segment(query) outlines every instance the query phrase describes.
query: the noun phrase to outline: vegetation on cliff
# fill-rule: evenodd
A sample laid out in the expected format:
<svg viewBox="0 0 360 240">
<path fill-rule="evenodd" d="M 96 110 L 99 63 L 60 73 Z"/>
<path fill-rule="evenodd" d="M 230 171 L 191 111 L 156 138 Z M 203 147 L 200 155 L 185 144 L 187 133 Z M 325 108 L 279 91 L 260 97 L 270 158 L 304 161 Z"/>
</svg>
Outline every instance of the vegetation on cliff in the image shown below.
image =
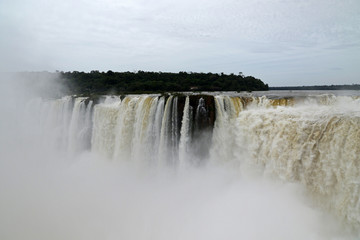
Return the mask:
<svg viewBox="0 0 360 240">
<path fill-rule="evenodd" d="M 261 80 L 251 76 L 245 76 L 241 73 L 237 74 L 229 74 L 182 72 L 176 73 L 136 71 L 138 72 L 116 72 L 108 71 L 106 72 L 92 71 L 88 73 L 75 71 L 73 72 L 59 72 L 61 78 L 64 83 L 73 94 L 100 94 L 109 93 L 118 94 L 123 93 L 156 92 L 173 92 L 196 91 L 255 91 L 268 90 L 268 85 L 263 83 Z"/>
</svg>

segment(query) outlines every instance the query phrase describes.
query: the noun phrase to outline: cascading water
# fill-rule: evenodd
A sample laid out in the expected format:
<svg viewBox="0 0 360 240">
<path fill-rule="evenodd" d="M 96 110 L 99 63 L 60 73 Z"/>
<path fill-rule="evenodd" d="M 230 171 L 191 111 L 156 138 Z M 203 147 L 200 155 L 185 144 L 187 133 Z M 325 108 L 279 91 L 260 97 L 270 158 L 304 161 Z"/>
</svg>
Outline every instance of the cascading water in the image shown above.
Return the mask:
<svg viewBox="0 0 360 240">
<path fill-rule="evenodd" d="M 164 97 L 160 97 L 158 101 L 158 102 L 155 113 L 153 126 L 152 129 L 151 134 L 153 141 L 152 145 L 153 147 L 153 154 L 155 155 L 151 156 L 151 158 L 153 163 L 157 162 L 160 159 L 156 158 L 159 156 L 159 148 L 161 136 L 161 131 L 163 119 L 165 102 L 165 98 Z"/>
<path fill-rule="evenodd" d="M 159 156 L 159 165 L 166 165 L 171 155 L 172 149 L 171 142 L 170 142 L 172 138 L 171 121 L 172 118 L 171 113 L 172 102 L 174 97 L 170 96 L 167 100 L 165 105 L 164 112 L 162 119 L 161 131 L 160 133 L 159 152 L 158 150 Z"/>
<path fill-rule="evenodd" d="M 242 108 L 242 104 L 240 98 L 236 97 L 222 96 L 215 96 L 216 119 L 215 124 L 212 142 L 211 153 L 211 157 L 214 161 L 218 161 L 218 159 L 223 159 L 225 162 L 233 159 L 232 152 L 234 145 L 234 136 L 235 132 L 233 126 L 236 119 Z"/>
<path fill-rule="evenodd" d="M 178 156 L 178 147 L 179 139 L 178 112 L 178 97 L 174 97 L 172 104 L 171 124 L 171 128 L 170 132 L 171 132 L 170 148 L 171 154 L 170 159 L 172 160 L 172 164 L 174 164 L 174 160 L 176 163 Z"/>
<path fill-rule="evenodd" d="M 155 153 L 154 152 L 155 145 L 153 144 L 155 137 L 152 133 L 155 123 L 155 114 L 157 109 L 158 101 L 158 97 L 153 97 L 145 96 L 140 102 L 137 107 L 136 112 L 134 126 L 135 124 L 134 131 L 132 155 L 131 158 L 139 162 L 140 163 L 144 163 L 149 164 L 154 161 L 153 157 Z"/>
<path fill-rule="evenodd" d="M 344 97 L 334 100 L 334 95 L 328 100 L 321 103 L 325 105 L 306 104 L 292 108 L 281 107 L 268 109 L 256 108 L 242 112 L 236 120 L 235 127 L 236 136 L 235 141 L 236 145 L 233 149 L 235 156 L 249 156 L 242 159 L 234 158 L 241 164 L 255 166 L 266 175 L 278 177 L 286 181 L 300 182 L 305 185 L 312 196 L 320 206 L 330 209 L 351 223 L 359 225 L 360 221 L 360 203 L 359 199 L 360 189 L 360 147 L 359 143 L 360 137 L 360 117 L 359 104 L 352 99 Z M 341 101 L 347 101 L 347 108 L 343 105 Z"/>
<path fill-rule="evenodd" d="M 56 148 L 63 151 L 67 152 L 69 150 L 69 146 L 70 138 L 76 138 L 76 133 L 77 135 L 79 129 L 75 129 L 74 122 L 71 124 L 73 109 L 74 108 L 73 97 L 67 96 L 60 99 L 55 100 L 51 101 L 45 101 L 39 98 L 29 101 L 25 109 L 25 116 L 29 122 L 29 126 L 38 126 L 38 132 L 42 137 L 40 138 L 44 141 L 41 142 L 43 148 Z M 71 127 L 73 131 L 69 131 Z"/>
<path fill-rule="evenodd" d="M 180 135 L 181 135 L 179 147 L 179 164 L 182 169 L 187 164 L 187 160 L 189 155 L 189 150 L 191 137 L 190 134 L 191 127 L 190 122 L 191 124 L 192 110 L 190 104 L 189 96 L 187 96 L 185 102 L 182 121 L 181 124 L 181 128 Z"/>
<path fill-rule="evenodd" d="M 110 159 L 113 155 L 115 143 L 116 129 L 116 125 L 119 113 L 119 109 L 121 102 L 120 98 L 116 101 L 105 101 L 104 103 L 96 105 L 94 108 L 93 120 L 94 122 L 92 134 L 92 150 Z"/>
<path fill-rule="evenodd" d="M 85 149 L 90 135 L 91 127 L 91 120 L 92 100 L 86 105 L 85 100 L 88 99 L 84 97 L 80 97 L 75 99 L 75 101 L 70 123 L 69 130 L 68 153 L 73 154 L 77 153 Z"/>
<path fill-rule="evenodd" d="M 122 99 L 118 97 L 107 97 L 101 103 L 93 105 L 87 98 L 76 98 L 68 97 L 50 102 L 38 102 L 42 113 L 40 117 L 45 129 L 55 128 L 56 141 L 67 146 L 71 154 L 78 153 L 86 147 L 85 143 L 91 141 L 91 151 L 102 155 L 114 161 L 127 161 L 146 166 L 170 166 L 174 168 L 208 163 L 229 165 L 239 169 L 244 174 L 256 173 L 289 182 L 298 182 L 304 185 L 312 199 L 320 206 L 329 210 L 357 229 L 360 225 L 360 101 L 354 97 L 327 95 L 303 97 L 270 98 L 264 97 L 251 97 L 220 95 L 202 97 L 191 95 L 181 98 L 177 96 L 137 95 L 129 95 Z M 210 117 L 215 114 L 215 121 Z"/>
</svg>

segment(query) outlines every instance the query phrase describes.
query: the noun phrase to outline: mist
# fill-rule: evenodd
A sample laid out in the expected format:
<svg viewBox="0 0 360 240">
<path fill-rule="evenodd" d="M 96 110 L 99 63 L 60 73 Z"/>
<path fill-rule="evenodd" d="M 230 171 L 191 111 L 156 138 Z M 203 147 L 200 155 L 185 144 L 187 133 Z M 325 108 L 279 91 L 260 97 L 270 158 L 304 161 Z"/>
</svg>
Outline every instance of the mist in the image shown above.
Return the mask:
<svg viewBox="0 0 360 240">
<path fill-rule="evenodd" d="M 135 161 L 112 161 L 87 149 L 71 156 L 47 143 L 55 136 L 50 129 L 45 130 L 38 120 L 39 112 L 32 112 L 34 100 L 51 90 L 64 91 L 55 79 L 48 79 L 46 85 L 34 86 L 26 85 L 16 77 L 2 76 L 0 107 L 1 114 L 0 159 L 0 239 L 26 239 L 30 240 L 53 239 L 228 239 L 356 239 L 354 233 L 347 229 L 338 219 L 315 206 L 307 196 L 306 190 L 300 185 L 262 176 L 244 175 L 239 170 L 227 165 L 209 164 L 199 167 L 190 167 L 177 171 L 170 167 L 158 168 L 137 165 Z"/>
</svg>

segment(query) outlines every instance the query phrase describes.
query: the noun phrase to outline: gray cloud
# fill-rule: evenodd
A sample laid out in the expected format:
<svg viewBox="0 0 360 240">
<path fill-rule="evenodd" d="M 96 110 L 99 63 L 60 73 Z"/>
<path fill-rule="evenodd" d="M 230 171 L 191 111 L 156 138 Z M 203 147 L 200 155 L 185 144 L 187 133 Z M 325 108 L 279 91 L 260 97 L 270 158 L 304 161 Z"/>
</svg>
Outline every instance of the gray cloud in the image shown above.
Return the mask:
<svg viewBox="0 0 360 240">
<path fill-rule="evenodd" d="M 352 62 L 358 60 L 360 53 L 357 43 L 360 38 L 360 16 L 358 12 L 360 4 L 357 0 L 309 0 L 299 1 L 275 0 L 260 0 L 248 1 L 222 0 L 175 1 L 165 0 L 107 1 L 33 0 L 5 0 L 0 3 L 0 33 L 2 37 L 0 41 L 0 50 L 5 53 L 0 56 L 1 71 L 22 70 L 73 70 L 88 71 L 93 69 L 122 71 L 128 70 L 181 71 L 242 72 L 260 77 L 271 85 L 292 85 L 302 83 L 302 74 L 311 79 L 313 84 L 330 83 L 328 73 L 317 74 L 321 69 L 342 68 L 338 76 L 338 83 L 359 83 L 359 70 Z"/>
</svg>

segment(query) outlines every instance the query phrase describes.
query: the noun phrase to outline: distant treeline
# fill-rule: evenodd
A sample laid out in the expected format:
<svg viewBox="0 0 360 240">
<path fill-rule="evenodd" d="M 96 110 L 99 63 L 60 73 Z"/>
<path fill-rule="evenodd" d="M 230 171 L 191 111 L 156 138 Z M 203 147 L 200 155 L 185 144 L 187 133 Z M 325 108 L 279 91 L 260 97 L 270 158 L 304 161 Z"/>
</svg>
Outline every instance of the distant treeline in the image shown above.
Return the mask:
<svg viewBox="0 0 360 240">
<path fill-rule="evenodd" d="M 353 84 L 351 85 L 325 85 L 307 86 L 303 86 L 285 87 L 269 87 L 269 90 L 360 90 L 360 84 Z"/>
<path fill-rule="evenodd" d="M 268 90 L 268 85 L 263 83 L 261 80 L 251 76 L 245 76 L 241 73 L 237 74 L 229 74 L 182 72 L 177 73 L 159 72 L 147 72 L 143 71 L 131 72 L 112 72 L 114 71 L 101 72 L 97 71 L 85 72 L 72 71 L 74 72 L 58 72 L 66 86 L 70 89 L 72 94 L 96 94 L 111 93 L 115 94 L 128 93 L 161 92 L 205 91 L 261 91 Z"/>
</svg>

